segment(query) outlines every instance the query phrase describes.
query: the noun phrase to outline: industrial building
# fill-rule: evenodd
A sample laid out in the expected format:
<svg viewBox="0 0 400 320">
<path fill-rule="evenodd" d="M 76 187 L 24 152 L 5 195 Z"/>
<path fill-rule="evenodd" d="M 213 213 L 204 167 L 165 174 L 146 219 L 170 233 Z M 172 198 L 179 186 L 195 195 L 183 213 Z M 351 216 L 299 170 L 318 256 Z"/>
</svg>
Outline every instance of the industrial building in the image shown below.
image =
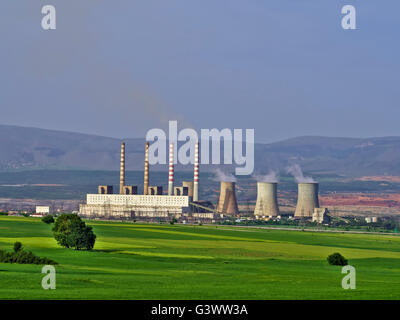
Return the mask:
<svg viewBox="0 0 400 320">
<path fill-rule="evenodd" d="M 51 210 L 50 206 L 36 206 L 35 213 L 38 215 L 48 215 L 52 213 Z"/>
<path fill-rule="evenodd" d="M 125 143 L 122 141 L 121 148 L 120 175 L 120 183 L 119 194 L 114 193 L 113 186 L 107 185 L 98 186 L 98 194 L 87 194 L 86 203 L 79 206 L 79 215 L 86 218 L 111 219 L 124 219 L 156 221 L 168 221 L 175 219 L 185 222 L 202 221 L 214 222 L 225 218 L 223 212 L 216 212 L 211 203 L 198 200 L 199 174 L 199 143 L 197 142 L 195 146 L 194 181 L 187 181 L 183 182 L 182 186 L 174 186 L 174 169 L 173 165 L 174 155 L 174 146 L 170 143 L 168 185 L 168 194 L 164 196 L 162 186 L 149 186 L 149 159 L 148 152 L 150 143 L 146 142 L 145 147 L 144 186 L 143 194 L 138 194 L 138 187 L 125 184 Z M 236 212 L 238 212 L 235 198 Z"/>
<path fill-rule="evenodd" d="M 220 185 L 220 195 L 217 207 L 217 212 L 221 213 L 225 213 L 229 215 L 238 215 L 239 211 L 236 198 L 235 187 L 235 182 L 226 182 L 222 181 Z"/>
<path fill-rule="evenodd" d="M 318 191 L 318 187 L 319 187 L 318 183 L 298 183 L 298 197 L 297 204 L 295 212 L 295 217 L 300 218 L 312 218 L 313 213 L 315 208 L 319 208 Z"/>
<path fill-rule="evenodd" d="M 257 218 L 263 218 L 279 216 L 280 215 L 277 198 L 277 183 L 257 182 L 257 199 L 254 214 Z"/>
<path fill-rule="evenodd" d="M 99 185 L 97 194 L 87 194 L 86 204 L 80 204 L 79 215 L 86 218 L 109 219 L 125 219 L 145 221 L 170 221 L 174 219 L 186 223 L 197 222 L 214 222 L 239 216 L 239 210 L 236 197 L 236 182 L 221 181 L 219 199 L 216 207 L 209 201 L 199 200 L 199 142 L 195 144 L 194 170 L 193 181 L 183 181 L 181 186 L 174 186 L 174 145 L 170 143 L 169 150 L 168 191 L 164 195 L 162 186 L 150 185 L 149 170 L 149 142 L 145 143 L 145 152 L 143 193 L 139 194 L 138 186 L 132 185 L 127 185 L 125 179 L 125 143 L 122 141 L 120 159 L 120 176 L 119 193 L 114 193 L 113 186 L 109 185 Z M 318 183 L 298 183 L 298 196 L 294 219 L 306 219 L 322 223 L 330 222 L 327 209 L 320 208 L 318 197 Z M 281 216 L 277 198 L 277 182 L 257 182 L 257 199 L 254 211 L 254 218 L 261 219 L 279 218 Z"/>
</svg>

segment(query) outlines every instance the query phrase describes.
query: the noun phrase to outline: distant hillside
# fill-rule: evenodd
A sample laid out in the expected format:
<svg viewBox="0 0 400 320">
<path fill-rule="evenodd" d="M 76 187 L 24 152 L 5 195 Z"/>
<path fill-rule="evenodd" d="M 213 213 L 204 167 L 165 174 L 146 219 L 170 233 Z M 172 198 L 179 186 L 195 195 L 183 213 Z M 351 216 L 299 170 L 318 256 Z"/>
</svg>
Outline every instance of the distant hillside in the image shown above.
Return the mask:
<svg viewBox="0 0 400 320">
<path fill-rule="evenodd" d="M 370 138 L 366 139 L 317 137 L 300 137 L 269 144 L 255 144 L 255 171 L 265 173 L 270 169 L 284 169 L 287 165 L 297 163 L 308 173 L 320 173 L 341 174 L 350 176 L 371 175 L 400 175 L 400 137 Z M 14 126 L 0 125 L 0 171 L 43 169 L 81 169 L 104 170 L 118 170 L 119 166 L 120 139 L 92 135 Z M 126 139 L 126 148 L 127 170 L 142 170 L 144 157 L 144 139 Z M 166 165 L 153 169 L 166 170 Z M 179 169 L 192 170 L 190 166 Z M 209 166 L 202 169 L 209 170 Z"/>
<path fill-rule="evenodd" d="M 256 168 L 275 167 L 281 168 L 287 165 L 296 163 L 300 164 L 304 171 L 311 173 L 327 173 L 342 174 L 351 176 L 370 175 L 400 175 L 400 137 L 366 138 L 367 139 L 350 138 L 310 137 L 299 137 L 283 141 L 264 145 L 256 145 Z"/>
</svg>

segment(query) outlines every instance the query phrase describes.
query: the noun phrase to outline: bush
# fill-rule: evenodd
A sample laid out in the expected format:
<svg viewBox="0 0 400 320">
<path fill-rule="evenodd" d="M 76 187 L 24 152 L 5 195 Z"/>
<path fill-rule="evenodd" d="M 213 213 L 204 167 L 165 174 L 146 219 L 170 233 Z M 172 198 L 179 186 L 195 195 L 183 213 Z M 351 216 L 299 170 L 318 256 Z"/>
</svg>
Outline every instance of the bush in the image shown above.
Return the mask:
<svg viewBox="0 0 400 320">
<path fill-rule="evenodd" d="M 340 253 L 334 253 L 330 255 L 329 255 L 327 259 L 329 264 L 331 265 L 335 265 L 344 266 L 348 264 L 348 260 L 343 257 Z"/>
<path fill-rule="evenodd" d="M 54 236 L 59 245 L 63 246 L 67 248 L 74 248 L 77 250 L 85 249 L 90 250 L 94 247 L 96 236 L 92 231 L 92 227 L 88 226 L 82 221 L 80 217 L 75 214 L 62 214 L 57 218 L 55 223 L 53 229 Z"/>
<path fill-rule="evenodd" d="M 45 215 L 42 219 L 43 222 L 47 224 L 50 224 L 55 222 L 54 217 L 51 215 Z"/>
<path fill-rule="evenodd" d="M 58 263 L 46 257 L 42 258 L 38 257 L 31 252 L 23 250 L 22 243 L 18 242 L 14 242 L 14 252 L 7 252 L 3 250 L 0 250 L 0 262 L 7 263 L 30 264 L 56 265 Z"/>
<path fill-rule="evenodd" d="M 21 249 L 22 251 L 22 243 L 20 242 L 15 242 L 14 245 L 14 252 L 16 253 L 20 251 Z"/>
</svg>

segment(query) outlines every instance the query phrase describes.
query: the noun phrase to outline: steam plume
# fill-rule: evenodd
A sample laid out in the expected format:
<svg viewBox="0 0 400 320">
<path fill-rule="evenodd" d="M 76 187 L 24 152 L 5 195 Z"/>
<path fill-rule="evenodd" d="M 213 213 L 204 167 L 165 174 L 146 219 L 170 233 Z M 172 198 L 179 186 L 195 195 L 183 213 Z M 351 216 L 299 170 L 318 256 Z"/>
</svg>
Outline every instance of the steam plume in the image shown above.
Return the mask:
<svg viewBox="0 0 400 320">
<path fill-rule="evenodd" d="M 269 174 L 264 175 L 256 174 L 258 175 L 253 175 L 254 179 L 258 181 L 258 182 L 262 182 L 275 183 L 279 182 L 279 171 L 271 170 L 267 173 Z"/>
<path fill-rule="evenodd" d="M 316 181 L 311 177 L 306 177 L 304 176 L 301 168 L 298 164 L 295 164 L 286 168 L 286 171 L 294 177 L 297 183 L 315 183 Z"/>
<path fill-rule="evenodd" d="M 233 175 L 230 173 L 225 173 L 221 170 L 220 169 L 216 169 L 214 178 L 212 178 L 212 180 L 220 182 L 222 181 L 227 182 L 236 182 L 237 180 L 234 175 Z"/>
</svg>

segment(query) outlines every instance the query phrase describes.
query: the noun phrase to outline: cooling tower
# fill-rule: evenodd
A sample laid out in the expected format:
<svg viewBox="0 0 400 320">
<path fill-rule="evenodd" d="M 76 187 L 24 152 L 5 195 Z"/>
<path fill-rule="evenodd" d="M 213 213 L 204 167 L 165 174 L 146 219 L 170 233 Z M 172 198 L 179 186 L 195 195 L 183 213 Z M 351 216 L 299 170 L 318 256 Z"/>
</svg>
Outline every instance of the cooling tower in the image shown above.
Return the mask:
<svg viewBox="0 0 400 320">
<path fill-rule="evenodd" d="M 199 142 L 197 141 L 195 145 L 195 150 L 194 169 L 194 175 L 193 194 L 193 201 L 197 201 L 199 200 L 198 195 L 199 174 Z"/>
<path fill-rule="evenodd" d="M 295 217 L 312 217 L 315 208 L 319 208 L 318 191 L 318 183 L 298 183 L 298 197 L 297 204 L 295 212 Z"/>
<path fill-rule="evenodd" d="M 277 199 L 277 183 L 257 182 L 257 197 L 256 206 L 254 212 L 254 216 L 276 216 L 280 215 Z"/>
<path fill-rule="evenodd" d="M 235 215 L 239 213 L 235 192 L 235 183 L 233 182 L 221 182 L 219 202 L 218 201 L 217 212 L 222 213 L 224 213 L 230 215 Z"/>
<path fill-rule="evenodd" d="M 172 143 L 170 143 L 169 150 L 169 168 L 168 187 L 168 195 L 170 196 L 174 194 L 173 186 L 174 178 L 174 144 Z"/>
<path fill-rule="evenodd" d="M 145 159 L 144 176 L 144 190 L 143 194 L 146 195 L 148 194 L 149 180 L 149 163 L 148 154 L 149 146 L 149 142 L 146 142 L 145 147 Z"/>
<path fill-rule="evenodd" d="M 124 194 L 125 176 L 125 144 L 123 141 L 121 144 L 121 148 L 120 165 L 120 194 Z"/>
<path fill-rule="evenodd" d="M 182 184 L 183 187 L 187 187 L 188 189 L 188 195 L 189 197 L 193 197 L 193 191 L 194 185 L 193 181 L 183 181 Z"/>
</svg>

